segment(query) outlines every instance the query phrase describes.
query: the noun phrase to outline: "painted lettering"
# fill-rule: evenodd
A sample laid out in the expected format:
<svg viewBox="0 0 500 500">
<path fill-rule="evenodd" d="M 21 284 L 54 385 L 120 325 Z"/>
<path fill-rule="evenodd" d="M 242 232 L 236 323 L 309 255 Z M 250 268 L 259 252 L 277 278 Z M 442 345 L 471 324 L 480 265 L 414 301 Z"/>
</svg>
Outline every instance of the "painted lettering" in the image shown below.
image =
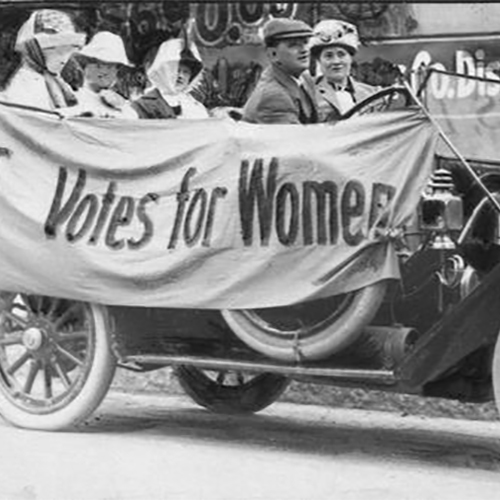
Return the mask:
<svg viewBox="0 0 500 500">
<path fill-rule="evenodd" d="M 118 184 L 114 181 L 109 182 L 105 193 L 102 197 L 92 192 L 84 193 L 87 181 L 87 174 L 85 170 L 79 169 L 77 175 L 77 179 L 65 201 L 64 200 L 68 182 L 68 170 L 64 167 L 60 167 L 55 192 L 50 209 L 44 224 L 44 231 L 47 239 L 53 239 L 57 237 L 58 231 L 62 231 L 67 241 L 73 244 L 80 241 L 93 245 L 97 245 L 103 236 L 105 246 L 114 249 L 123 249 L 126 243 L 128 248 L 133 249 L 141 248 L 151 240 L 154 231 L 152 219 L 148 214 L 146 208 L 149 202 L 156 201 L 159 196 L 155 193 L 149 193 L 141 198 L 138 203 L 132 196 L 117 196 Z M 138 226 L 143 228 L 143 232 L 136 237 L 132 235 L 129 239 L 121 238 L 117 234 L 120 227 L 131 226 L 136 218 L 139 223 Z"/>
<path fill-rule="evenodd" d="M 276 182 L 278 171 L 278 159 L 272 158 L 269 164 L 267 177 L 267 181 L 264 186 L 264 168 L 262 159 L 257 159 L 254 163 L 251 173 L 249 173 L 250 166 L 248 160 L 243 160 L 241 164 L 239 183 L 239 203 L 241 227 L 243 241 L 245 245 L 251 245 L 253 240 L 253 229 L 255 208 L 257 208 L 258 218 L 260 230 L 260 239 L 261 245 L 266 246 L 269 244 L 273 217 L 273 212 L 274 198 L 276 190 Z"/>
</svg>

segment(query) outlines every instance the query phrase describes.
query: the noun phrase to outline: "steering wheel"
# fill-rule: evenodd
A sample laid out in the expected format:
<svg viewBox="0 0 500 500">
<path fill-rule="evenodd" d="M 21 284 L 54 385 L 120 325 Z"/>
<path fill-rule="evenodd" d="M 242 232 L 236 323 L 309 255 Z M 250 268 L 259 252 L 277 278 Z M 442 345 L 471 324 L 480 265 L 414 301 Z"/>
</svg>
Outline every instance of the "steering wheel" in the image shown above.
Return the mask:
<svg viewBox="0 0 500 500">
<path fill-rule="evenodd" d="M 409 107 L 413 102 L 412 96 L 406 88 L 401 86 L 392 86 L 383 89 L 369 96 L 365 99 L 359 102 L 345 113 L 341 117 L 341 121 L 355 116 L 359 116 L 371 113 L 391 111 Z"/>
</svg>

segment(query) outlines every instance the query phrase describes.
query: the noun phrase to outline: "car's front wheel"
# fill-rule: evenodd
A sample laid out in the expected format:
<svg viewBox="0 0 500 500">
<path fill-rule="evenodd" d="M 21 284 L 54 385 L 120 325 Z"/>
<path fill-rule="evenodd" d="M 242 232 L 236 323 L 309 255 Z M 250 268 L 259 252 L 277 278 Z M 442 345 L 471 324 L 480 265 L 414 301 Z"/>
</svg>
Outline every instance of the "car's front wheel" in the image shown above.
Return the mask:
<svg viewBox="0 0 500 500">
<path fill-rule="evenodd" d="M 99 405 L 111 384 L 116 365 L 108 334 L 106 310 L 104 306 L 47 297 L 4 293 L 0 294 L 0 412 L 5 419 L 19 427 L 53 431 L 71 428 L 85 421 Z"/>
</svg>

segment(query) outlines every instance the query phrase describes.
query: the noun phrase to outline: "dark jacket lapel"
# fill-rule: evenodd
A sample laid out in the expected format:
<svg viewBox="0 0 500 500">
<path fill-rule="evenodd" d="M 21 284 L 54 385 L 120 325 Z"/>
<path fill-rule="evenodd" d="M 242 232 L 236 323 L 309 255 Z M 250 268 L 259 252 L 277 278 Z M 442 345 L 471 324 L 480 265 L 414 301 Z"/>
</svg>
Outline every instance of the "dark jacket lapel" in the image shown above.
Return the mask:
<svg viewBox="0 0 500 500">
<path fill-rule="evenodd" d="M 302 77 L 298 81 L 283 71 L 279 66 L 271 65 L 269 69 L 269 75 L 285 88 L 295 103 L 298 109 L 300 122 L 305 124 L 317 122 L 318 113 L 313 89 L 314 83 Z"/>
</svg>

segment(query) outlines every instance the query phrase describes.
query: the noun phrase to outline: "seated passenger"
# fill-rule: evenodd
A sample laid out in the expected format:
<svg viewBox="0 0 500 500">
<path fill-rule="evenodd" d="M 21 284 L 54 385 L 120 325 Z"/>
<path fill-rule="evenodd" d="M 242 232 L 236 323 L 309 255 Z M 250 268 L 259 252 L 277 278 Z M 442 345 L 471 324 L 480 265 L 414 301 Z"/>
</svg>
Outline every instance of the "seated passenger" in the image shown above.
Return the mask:
<svg viewBox="0 0 500 500">
<path fill-rule="evenodd" d="M 320 122 L 336 121 L 358 102 L 379 90 L 377 87 L 358 82 L 350 76 L 353 59 L 360 45 L 356 27 L 349 23 L 337 20 L 323 20 L 314 27 L 311 43 L 311 56 L 318 62 L 321 74 L 315 81 L 316 89 L 316 95 L 319 111 L 319 118 Z"/>
<path fill-rule="evenodd" d="M 202 63 L 195 45 L 190 43 L 187 47 L 185 40 L 177 38 L 168 40 L 162 43 L 159 48 L 148 55 L 145 62 L 147 76 L 152 88 L 132 104 L 140 118 L 152 118 L 167 119 L 173 118 L 186 119 L 201 119 L 208 118 L 209 114 L 204 106 L 188 93 L 190 84 L 202 69 Z"/>
<path fill-rule="evenodd" d="M 14 49 L 21 55 L 21 62 L 20 66 L 13 75 L 4 91 L 0 92 L 0 100 L 44 109 L 53 110 L 75 105 L 77 100 L 70 86 L 61 78 L 60 73 L 73 53 L 83 46 L 85 39 L 85 34 L 76 32 L 74 25 L 68 14 L 55 10 L 44 9 L 33 12 L 27 21 L 23 24 L 18 33 Z"/>
<path fill-rule="evenodd" d="M 122 118 L 137 118 L 137 115 L 128 101 L 117 92 L 113 88 L 117 81 L 119 69 L 132 66 L 128 60 L 123 42 L 119 36 L 109 32 L 104 31 L 96 33 L 92 40 L 75 56 L 83 69 L 83 85 L 77 92 L 78 105 L 81 109 L 81 114 L 103 117 Z"/>
<path fill-rule="evenodd" d="M 243 120 L 252 123 L 283 124 L 305 124 L 317 122 L 317 111 L 315 97 L 314 83 L 303 73 L 309 68 L 310 58 L 308 42 L 313 30 L 305 23 L 298 20 L 277 18 L 268 21 L 264 27 L 264 40 L 270 64 L 263 72 L 243 111 Z"/>
</svg>

